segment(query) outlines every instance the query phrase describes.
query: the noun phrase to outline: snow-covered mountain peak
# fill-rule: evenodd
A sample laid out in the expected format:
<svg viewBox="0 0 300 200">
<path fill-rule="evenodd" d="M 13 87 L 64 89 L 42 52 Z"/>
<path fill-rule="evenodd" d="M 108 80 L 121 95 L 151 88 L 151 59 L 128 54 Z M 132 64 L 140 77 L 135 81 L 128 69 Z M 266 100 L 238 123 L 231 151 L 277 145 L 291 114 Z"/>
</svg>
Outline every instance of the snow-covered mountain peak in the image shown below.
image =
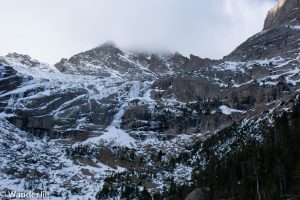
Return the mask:
<svg viewBox="0 0 300 200">
<path fill-rule="evenodd" d="M 181 73 L 196 70 L 217 63 L 217 61 L 206 59 L 202 59 L 196 56 L 191 55 L 189 59 L 179 53 L 171 53 L 163 51 L 159 52 L 155 52 L 138 50 L 122 50 L 113 43 L 109 42 L 95 48 L 75 55 L 68 59 L 63 59 L 54 66 L 63 73 L 74 74 L 91 75 L 103 77 L 120 77 L 133 80 L 154 80 L 155 78 L 167 75 Z"/>
<path fill-rule="evenodd" d="M 110 43 L 105 43 L 105 44 L 84 52 L 75 55 L 68 59 L 63 59 L 54 66 L 63 73 L 72 74 L 91 75 L 103 77 L 120 77 L 128 79 L 146 79 L 153 78 L 154 74 L 138 62 L 132 58 L 130 54 L 122 51 L 117 46 Z"/>
</svg>

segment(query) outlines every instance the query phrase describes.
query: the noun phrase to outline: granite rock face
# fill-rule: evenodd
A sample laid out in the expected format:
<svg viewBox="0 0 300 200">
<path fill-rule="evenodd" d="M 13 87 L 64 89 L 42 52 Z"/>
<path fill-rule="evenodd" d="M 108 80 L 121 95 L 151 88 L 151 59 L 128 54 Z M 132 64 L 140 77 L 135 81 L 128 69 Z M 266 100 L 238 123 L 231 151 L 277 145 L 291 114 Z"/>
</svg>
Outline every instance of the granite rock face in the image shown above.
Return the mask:
<svg viewBox="0 0 300 200">
<path fill-rule="evenodd" d="M 299 25 L 300 23 L 300 1 L 298 0 L 278 0 L 278 1 L 277 5 L 272 8 L 269 12 L 265 21 L 264 28 L 264 30 L 266 30 L 277 27 L 283 25 Z"/>
<path fill-rule="evenodd" d="M 273 58 L 279 56 L 285 58 L 289 58 L 291 57 L 296 58 L 299 47 L 299 43 L 300 35 L 299 31 L 300 19 L 300 0 L 279 0 L 275 7 L 270 10 L 266 18 L 264 27 L 263 31 L 255 35 L 247 40 L 239 46 L 229 55 L 224 57 L 225 60 L 245 61 L 254 60 L 268 59 Z"/>
<path fill-rule="evenodd" d="M 22 82 L 22 78 L 17 75 L 17 71 L 12 68 L 13 67 L 2 65 L 0 63 L 0 71 L 1 69 L 0 78 L 1 76 L 0 83 L 0 92 L 2 93 L 15 89 L 19 86 L 20 86 Z"/>
<path fill-rule="evenodd" d="M 230 54 L 223 59 L 230 61 L 246 61 L 257 60 L 270 59 L 279 56 L 283 58 L 287 58 L 292 57 L 296 59 L 300 43 L 296 42 L 300 39 L 300 34 L 298 28 L 295 26 L 281 26 L 274 28 L 270 29 L 257 34 L 250 38 L 239 46 Z"/>
</svg>

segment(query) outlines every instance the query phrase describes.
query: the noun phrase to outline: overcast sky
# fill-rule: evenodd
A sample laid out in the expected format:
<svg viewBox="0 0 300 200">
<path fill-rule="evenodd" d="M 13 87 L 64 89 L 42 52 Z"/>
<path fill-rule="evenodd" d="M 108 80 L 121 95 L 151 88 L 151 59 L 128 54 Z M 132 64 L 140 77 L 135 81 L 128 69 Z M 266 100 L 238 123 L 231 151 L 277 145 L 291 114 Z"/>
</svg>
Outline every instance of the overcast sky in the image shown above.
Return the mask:
<svg viewBox="0 0 300 200">
<path fill-rule="evenodd" d="M 130 48 L 177 51 L 185 55 L 194 54 L 201 57 L 220 58 L 231 52 L 238 45 L 250 36 L 256 33 L 262 29 L 264 20 L 268 10 L 275 4 L 274 0 L 0 0 L 0 55 L 5 55 L 10 52 L 16 52 L 26 54 L 45 62 L 53 64 L 63 58 L 67 58 L 79 52 L 87 50 L 107 41 L 113 41 L 122 48 Z"/>
</svg>

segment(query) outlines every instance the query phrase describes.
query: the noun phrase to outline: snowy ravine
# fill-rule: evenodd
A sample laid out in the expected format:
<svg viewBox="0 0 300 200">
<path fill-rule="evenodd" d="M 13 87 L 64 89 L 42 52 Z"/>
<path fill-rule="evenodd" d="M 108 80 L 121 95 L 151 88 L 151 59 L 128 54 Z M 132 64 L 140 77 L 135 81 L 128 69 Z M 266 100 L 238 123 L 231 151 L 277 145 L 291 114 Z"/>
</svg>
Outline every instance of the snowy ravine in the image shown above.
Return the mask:
<svg viewBox="0 0 300 200">
<path fill-rule="evenodd" d="M 123 117 L 125 111 L 128 106 L 128 102 L 137 99 L 139 99 L 140 95 L 140 82 L 134 81 L 131 86 L 128 95 L 125 99 L 121 101 L 121 105 L 116 114 L 115 114 L 111 123 L 105 130 L 103 134 L 101 136 L 87 140 L 84 144 L 92 145 L 91 144 L 91 143 L 96 143 L 100 141 L 105 141 L 114 145 L 123 147 L 134 148 L 136 145 L 136 140 L 123 130 L 121 128 L 122 117 Z"/>
</svg>

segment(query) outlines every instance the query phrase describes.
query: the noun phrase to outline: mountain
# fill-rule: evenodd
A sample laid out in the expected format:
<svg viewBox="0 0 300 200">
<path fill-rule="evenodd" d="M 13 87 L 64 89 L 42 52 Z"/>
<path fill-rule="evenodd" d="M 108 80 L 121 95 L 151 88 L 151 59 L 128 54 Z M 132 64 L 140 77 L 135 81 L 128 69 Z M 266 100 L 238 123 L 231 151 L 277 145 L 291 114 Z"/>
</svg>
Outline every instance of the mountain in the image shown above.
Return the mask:
<svg viewBox="0 0 300 200">
<path fill-rule="evenodd" d="M 298 1 L 279 1 L 278 5 L 269 12 L 263 31 L 250 38 L 221 60 L 204 59 L 193 55 L 186 57 L 178 53 L 153 53 L 121 50 L 116 44 L 109 42 L 92 49 L 62 60 L 53 66 L 42 63 L 25 55 L 14 53 L 0 58 L 0 189 L 7 192 L 11 190 L 24 191 L 49 191 L 51 199 L 212 199 L 295 199 L 300 194 L 298 178 L 300 160 L 298 156 L 299 129 L 300 53 L 299 42 L 300 32 L 298 20 L 289 21 L 290 17 L 299 16 Z"/>
</svg>

